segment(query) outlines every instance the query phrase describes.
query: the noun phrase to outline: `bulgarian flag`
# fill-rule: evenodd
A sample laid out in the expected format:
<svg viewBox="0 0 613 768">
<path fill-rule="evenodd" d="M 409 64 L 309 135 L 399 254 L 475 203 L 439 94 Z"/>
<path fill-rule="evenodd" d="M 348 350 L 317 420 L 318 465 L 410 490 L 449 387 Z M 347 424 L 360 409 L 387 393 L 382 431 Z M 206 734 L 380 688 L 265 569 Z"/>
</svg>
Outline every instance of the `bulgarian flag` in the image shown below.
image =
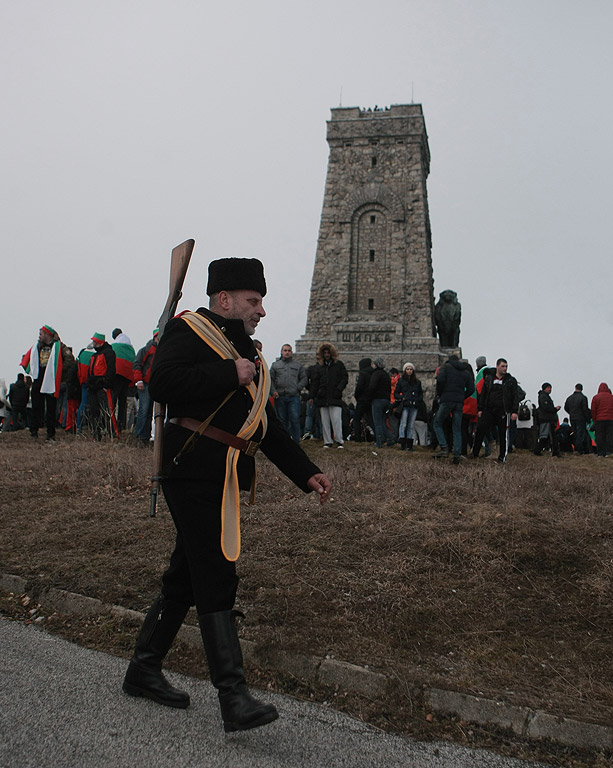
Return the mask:
<svg viewBox="0 0 613 768">
<path fill-rule="evenodd" d="M 116 355 L 116 374 L 120 375 L 130 382 L 133 380 L 133 364 L 136 356 L 134 348 L 130 344 L 122 343 L 113 343 L 112 348 Z"/>
<path fill-rule="evenodd" d="M 82 349 L 77 358 L 77 373 L 79 381 L 82 385 L 86 383 L 89 375 L 89 365 L 94 352 L 87 349 Z"/>
<path fill-rule="evenodd" d="M 51 351 L 44 372 L 40 392 L 43 394 L 49 394 L 53 395 L 57 398 L 59 395 L 62 373 L 62 365 L 61 346 L 58 340 L 51 345 Z M 37 341 L 24 355 L 20 364 L 24 369 L 34 380 L 38 379 L 40 371 L 40 360 L 39 345 Z"/>
</svg>

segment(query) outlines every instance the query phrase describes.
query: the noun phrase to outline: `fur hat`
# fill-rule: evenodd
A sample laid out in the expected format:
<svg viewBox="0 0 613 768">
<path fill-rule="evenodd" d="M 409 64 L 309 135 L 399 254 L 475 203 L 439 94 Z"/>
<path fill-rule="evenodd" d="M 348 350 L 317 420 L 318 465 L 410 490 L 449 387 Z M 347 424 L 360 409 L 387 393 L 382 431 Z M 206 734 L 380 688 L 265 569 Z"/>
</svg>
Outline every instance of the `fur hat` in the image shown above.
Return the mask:
<svg viewBox="0 0 613 768">
<path fill-rule="evenodd" d="M 221 258 L 210 263 L 208 269 L 208 282 L 206 292 L 210 296 L 223 290 L 227 291 L 236 290 L 251 290 L 259 292 L 263 297 L 267 292 L 263 266 L 259 260 L 254 258 Z"/>
<path fill-rule="evenodd" d="M 415 367 L 413 363 L 409 362 L 406 362 L 403 366 L 403 373 L 406 372 L 407 368 L 410 367 L 415 371 Z"/>
</svg>

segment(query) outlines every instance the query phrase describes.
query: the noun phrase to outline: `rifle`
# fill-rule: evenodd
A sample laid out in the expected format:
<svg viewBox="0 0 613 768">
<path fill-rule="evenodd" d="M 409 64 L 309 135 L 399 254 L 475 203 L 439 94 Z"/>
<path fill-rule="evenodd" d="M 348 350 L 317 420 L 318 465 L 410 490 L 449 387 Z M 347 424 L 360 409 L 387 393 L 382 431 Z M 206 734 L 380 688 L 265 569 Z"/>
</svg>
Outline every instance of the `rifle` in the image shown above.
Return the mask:
<svg viewBox="0 0 613 768">
<path fill-rule="evenodd" d="M 189 239 L 172 249 L 171 262 L 169 292 L 166 304 L 158 322 L 158 345 L 161 339 L 168 320 L 173 317 L 182 294 L 183 285 L 195 243 L 194 239 Z M 155 428 L 153 458 L 153 474 L 151 479 L 150 498 L 150 516 L 154 517 L 156 513 L 157 501 L 162 468 L 163 436 L 163 430 L 165 414 L 165 404 L 154 402 L 153 412 Z"/>
</svg>

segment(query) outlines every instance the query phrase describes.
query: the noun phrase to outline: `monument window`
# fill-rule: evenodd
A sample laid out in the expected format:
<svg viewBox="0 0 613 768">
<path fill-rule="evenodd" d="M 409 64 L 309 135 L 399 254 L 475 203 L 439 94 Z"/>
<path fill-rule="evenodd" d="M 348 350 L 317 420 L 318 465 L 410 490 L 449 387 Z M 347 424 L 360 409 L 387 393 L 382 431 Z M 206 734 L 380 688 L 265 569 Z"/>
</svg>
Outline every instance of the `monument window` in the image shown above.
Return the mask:
<svg viewBox="0 0 613 768">
<path fill-rule="evenodd" d="M 351 315 L 384 313 L 389 310 L 391 285 L 389 267 L 390 230 L 386 210 L 377 203 L 373 203 L 356 210 L 352 219 L 351 249 L 348 306 Z"/>
</svg>

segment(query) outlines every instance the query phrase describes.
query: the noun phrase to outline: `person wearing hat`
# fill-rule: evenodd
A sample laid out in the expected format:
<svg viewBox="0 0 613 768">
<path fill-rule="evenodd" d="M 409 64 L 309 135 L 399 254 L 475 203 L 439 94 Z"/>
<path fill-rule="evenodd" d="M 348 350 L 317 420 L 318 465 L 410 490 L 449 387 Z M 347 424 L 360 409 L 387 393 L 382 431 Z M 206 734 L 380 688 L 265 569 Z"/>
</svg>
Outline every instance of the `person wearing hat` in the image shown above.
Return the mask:
<svg viewBox="0 0 613 768">
<path fill-rule="evenodd" d="M 32 378 L 31 396 L 32 406 L 30 433 L 33 438 L 37 438 L 39 429 L 45 420 L 48 441 L 54 441 L 57 421 L 57 402 L 60 392 L 61 384 L 66 381 L 65 373 L 70 371 L 75 363 L 74 356 L 68 347 L 61 342 L 58 334 L 53 327 L 47 324 L 40 328 L 38 340 L 22 357 L 21 365 Z"/>
<path fill-rule="evenodd" d="M 135 430 L 135 435 L 140 444 L 147 445 L 151 437 L 151 430 L 154 400 L 149 396 L 149 384 L 153 362 L 157 349 L 159 330 L 155 328 L 152 334 L 152 338 L 137 352 L 133 367 L 133 378 L 138 394 L 138 407 Z"/>
<path fill-rule="evenodd" d="M 122 688 L 130 695 L 147 697 L 164 705 L 183 709 L 191 703 L 188 694 L 171 686 L 162 675 L 162 663 L 191 605 L 195 605 L 212 683 L 217 690 L 225 732 L 245 730 L 270 723 L 278 717 L 275 707 L 253 698 L 246 685 L 234 607 L 238 583 L 235 563 L 240 551 L 240 490 L 254 489 L 255 453 L 258 448 L 285 474 L 305 492 L 318 491 L 322 503 L 328 498 L 331 483 L 284 429 L 268 400 L 270 377 L 264 358 L 257 354 L 251 338 L 265 313 L 261 302 L 267 291 L 262 264 L 258 259 L 231 258 L 215 260 L 209 265 L 207 292 L 210 306 L 172 318 L 166 325 L 153 362 L 149 387 L 152 398 L 167 405 L 161 484 L 177 533 L 175 548 L 162 579 L 161 593 L 146 615 Z"/>
<path fill-rule="evenodd" d="M 396 386 L 394 395 L 397 400 L 401 401 L 402 405 L 399 433 L 401 450 L 413 451 L 413 429 L 419 408 L 423 400 L 423 391 L 421 383 L 417 377 L 413 363 L 408 362 L 403 365 L 403 372 Z"/>
<path fill-rule="evenodd" d="M 115 407 L 109 395 L 115 378 L 116 368 L 116 356 L 110 344 L 106 343 L 105 334 L 95 332 L 91 338 L 94 353 L 91 358 L 89 364 L 87 383 L 88 395 L 88 407 L 94 438 L 100 440 L 103 432 L 111 434 L 108 421 L 110 410 Z"/>
<path fill-rule="evenodd" d="M 560 458 L 560 453 L 557 432 L 558 412 L 561 406 L 555 406 L 551 397 L 552 385 L 548 382 L 544 382 L 538 394 L 538 403 L 537 416 L 539 424 L 539 438 L 536 446 L 533 452 L 535 456 L 540 456 L 546 444 L 549 440 L 551 446 L 552 456 Z"/>
</svg>

